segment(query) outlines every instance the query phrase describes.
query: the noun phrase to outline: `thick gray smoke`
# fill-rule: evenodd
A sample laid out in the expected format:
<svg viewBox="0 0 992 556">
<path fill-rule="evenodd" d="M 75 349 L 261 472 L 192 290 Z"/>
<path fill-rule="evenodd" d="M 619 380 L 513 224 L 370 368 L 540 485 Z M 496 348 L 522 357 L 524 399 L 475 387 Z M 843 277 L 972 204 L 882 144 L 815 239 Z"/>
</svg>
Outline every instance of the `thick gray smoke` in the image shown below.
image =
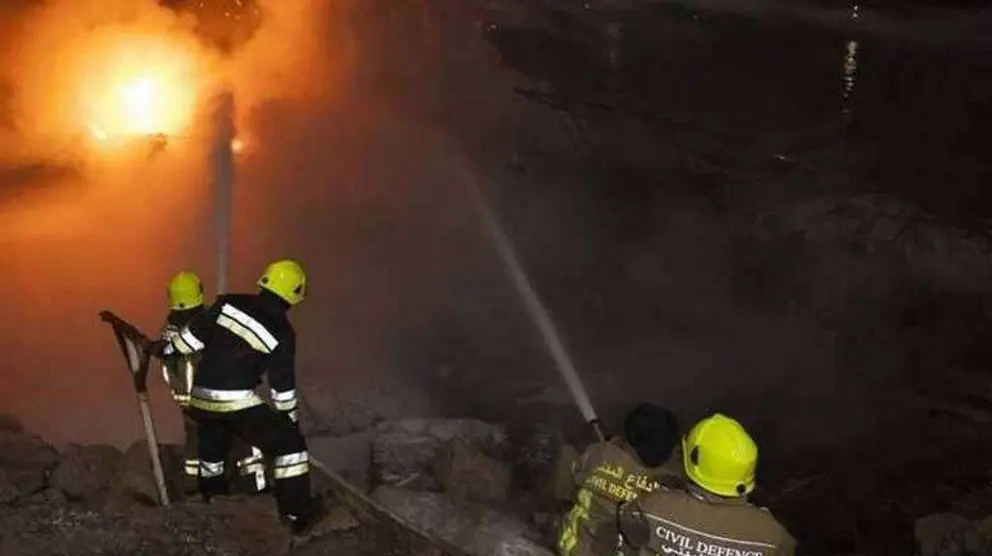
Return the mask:
<svg viewBox="0 0 992 556">
<path fill-rule="evenodd" d="M 374 28 L 384 15 L 344 2 L 264 5 L 265 23 L 251 42 L 227 59 L 195 40 L 191 22 L 151 3 L 93 1 L 51 2 L 10 8 L 4 49 L 6 126 L 0 136 L 5 287 L 1 295 L 9 316 L 0 345 L 4 358 L 0 405 L 24 416 L 29 425 L 58 441 L 131 440 L 140 430 L 124 368 L 110 334 L 95 318 L 99 309 L 111 308 L 153 334 L 164 314 L 164 287 L 169 277 L 182 267 L 198 271 L 210 285 L 214 277 L 205 119 L 209 99 L 219 83 L 232 83 L 237 95 L 240 150 L 236 177 L 232 288 L 253 290 L 255 276 L 269 259 L 288 256 L 303 260 L 312 276 L 312 298 L 293 315 L 301 333 L 300 368 L 309 401 L 334 428 L 356 427 L 378 418 L 445 410 L 461 394 L 436 389 L 433 381 L 449 372 L 441 368 L 465 346 L 485 344 L 494 317 L 485 314 L 490 289 L 505 287 L 466 198 L 446 168 L 443 144 L 465 151 L 495 141 L 501 110 L 485 109 L 486 95 L 471 82 L 491 68 L 425 79 L 423 75 L 452 68 L 440 63 L 441 45 L 429 43 L 432 28 Z M 138 140 L 106 141 L 107 136 L 143 131 L 114 105 L 117 82 L 150 69 L 165 78 L 170 111 L 160 123 L 177 134 L 162 151 Z M 482 107 L 487 115 L 466 128 L 473 141 L 452 140 L 439 131 L 438 122 L 467 120 L 469 110 Z M 500 323 L 499 353 L 520 349 L 511 325 Z M 176 432 L 174 412 L 160 395 L 156 405 L 168 435 Z M 476 95 L 452 103 L 449 86 Z M 464 345 L 447 347 L 451 330 L 464 337 Z"/>
</svg>

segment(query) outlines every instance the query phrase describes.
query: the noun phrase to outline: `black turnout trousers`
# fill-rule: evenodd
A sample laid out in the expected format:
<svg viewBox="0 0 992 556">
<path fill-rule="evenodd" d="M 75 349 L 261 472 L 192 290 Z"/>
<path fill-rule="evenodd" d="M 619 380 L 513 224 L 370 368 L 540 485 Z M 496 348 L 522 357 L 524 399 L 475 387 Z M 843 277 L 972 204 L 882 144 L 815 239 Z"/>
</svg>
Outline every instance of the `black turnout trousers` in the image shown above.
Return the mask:
<svg viewBox="0 0 992 556">
<path fill-rule="evenodd" d="M 312 509 L 310 480 L 306 442 L 296 425 L 285 415 L 264 404 L 246 409 L 229 412 L 212 412 L 194 408 L 189 411 L 198 426 L 198 454 L 200 462 L 199 490 L 206 497 L 222 493 L 226 486 L 224 474 L 224 463 L 230 451 L 234 437 L 238 436 L 250 444 L 259 448 L 265 456 L 274 460 L 274 492 L 280 515 L 309 519 Z"/>
<path fill-rule="evenodd" d="M 184 470 L 185 474 L 192 477 L 197 477 L 199 470 L 198 447 L 197 424 L 190 414 L 189 409 L 183 409 L 182 414 L 183 424 L 185 436 L 184 449 Z"/>
</svg>

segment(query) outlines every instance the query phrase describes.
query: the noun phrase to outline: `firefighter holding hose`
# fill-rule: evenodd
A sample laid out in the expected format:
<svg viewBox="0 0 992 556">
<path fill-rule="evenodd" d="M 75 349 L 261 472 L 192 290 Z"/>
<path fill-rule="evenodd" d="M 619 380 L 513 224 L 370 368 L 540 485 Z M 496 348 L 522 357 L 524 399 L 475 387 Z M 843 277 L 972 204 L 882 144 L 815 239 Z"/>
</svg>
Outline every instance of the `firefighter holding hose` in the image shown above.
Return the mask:
<svg viewBox="0 0 992 556">
<path fill-rule="evenodd" d="M 163 377 L 174 401 L 182 410 L 185 436 L 182 489 L 185 493 L 196 492 L 199 473 L 199 460 L 197 456 L 197 427 L 189 411 L 191 389 L 193 384 L 196 367 L 202 354 L 198 353 L 183 355 L 168 345 L 180 331 L 186 325 L 196 316 L 204 312 L 204 288 L 198 275 L 189 271 L 181 271 L 170 281 L 167 292 L 170 310 L 161 334 L 161 339 L 165 345 L 162 361 Z M 238 491 L 252 493 L 265 491 L 268 485 L 262 453 L 258 448 L 249 445 L 237 437 L 232 452 L 237 461 Z"/>
<path fill-rule="evenodd" d="M 567 488 L 557 488 L 559 496 L 566 494 L 573 504 L 571 510 L 565 514 L 559 527 L 557 549 L 560 556 L 589 556 L 614 553 L 621 543 L 616 518 L 619 505 L 656 490 L 665 482 L 676 484 L 682 480 L 677 464 L 678 458 L 679 423 L 674 414 L 654 404 L 645 403 L 637 406 L 626 415 L 623 425 L 623 435 L 590 445 L 576 461 L 559 461 L 557 483 L 569 483 Z"/>
<path fill-rule="evenodd" d="M 741 424 L 733 418 L 717 413 L 698 422 L 682 439 L 682 459 L 687 482 L 680 487 L 664 486 L 623 506 L 617 513 L 617 521 L 627 548 L 639 556 L 682 554 L 695 555 L 794 556 L 796 548 L 796 541 L 768 510 L 750 504 L 747 498 L 754 488 L 758 453 L 757 445 Z"/>
</svg>

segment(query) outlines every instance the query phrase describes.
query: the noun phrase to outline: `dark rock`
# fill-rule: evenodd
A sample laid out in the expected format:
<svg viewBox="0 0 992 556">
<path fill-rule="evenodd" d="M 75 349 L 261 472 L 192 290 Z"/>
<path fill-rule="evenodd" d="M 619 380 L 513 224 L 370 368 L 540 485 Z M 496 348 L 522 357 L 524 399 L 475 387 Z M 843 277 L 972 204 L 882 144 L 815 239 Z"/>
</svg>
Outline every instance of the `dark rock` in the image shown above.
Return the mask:
<svg viewBox="0 0 992 556">
<path fill-rule="evenodd" d="M 54 506 L 60 506 L 65 504 L 69 501 L 66 495 L 60 490 L 56 488 L 50 488 L 43 491 L 35 493 L 30 499 L 33 503 L 42 504 L 48 504 Z"/>
<path fill-rule="evenodd" d="M 368 492 L 371 488 L 370 477 L 370 469 L 372 461 L 372 447 L 373 435 L 367 432 L 337 437 L 320 437 L 308 439 L 308 449 L 312 456 L 329 469 L 341 475 L 344 479 L 357 486 L 364 492 Z"/>
<path fill-rule="evenodd" d="M 577 449 L 572 445 L 561 443 L 550 470 L 550 474 L 547 479 L 538 490 L 540 503 L 548 507 L 556 507 L 561 500 L 570 500 L 573 495 L 574 487 L 573 473 L 580 465 L 581 455 Z"/>
<path fill-rule="evenodd" d="M 48 473 L 58 463 L 58 454 L 56 450 L 37 436 L 22 431 L 19 421 L 5 418 L 5 426 L 0 428 L 0 503 L 7 504 L 25 500 L 46 486 Z"/>
<path fill-rule="evenodd" d="M 20 493 L 16 483 L 7 477 L 6 469 L 0 468 L 0 506 L 9 505 L 14 503 L 20 498 Z"/>
<path fill-rule="evenodd" d="M 987 247 L 982 233 L 972 233 L 938 221 L 915 206 L 899 198 L 879 195 L 865 195 L 852 197 L 831 195 L 796 204 L 776 213 L 765 214 L 759 220 L 755 230 L 766 236 L 798 231 L 810 239 L 842 240 L 861 247 L 864 253 L 896 252 L 903 255 L 908 263 L 908 272 L 924 283 L 943 289 L 960 292 L 984 291 L 992 275 L 992 262 L 987 255 Z M 766 224 L 774 221 L 780 225 L 770 229 Z"/>
<path fill-rule="evenodd" d="M 476 445 L 457 438 L 447 443 L 439 455 L 435 464 L 435 478 L 445 493 L 458 498 L 488 502 L 502 502 L 506 500 L 510 492 L 512 477 L 509 466 L 487 455 Z"/>
<path fill-rule="evenodd" d="M 0 413 L 0 431 L 8 431 L 18 433 L 22 433 L 24 429 L 22 422 L 15 416 L 8 414 Z"/>
<path fill-rule="evenodd" d="M 441 441 L 428 435 L 412 435 L 401 433 L 387 433 L 375 439 L 372 451 L 374 480 L 375 484 L 403 485 L 419 488 L 438 488 L 427 471 L 441 448 Z"/>
<path fill-rule="evenodd" d="M 518 520 L 480 504 L 464 501 L 458 501 L 438 493 L 420 492 L 386 486 L 381 486 L 372 493 L 374 499 L 418 528 L 461 548 L 466 554 L 477 554 L 515 556 L 552 556 L 554 552 L 536 543 L 537 533 Z"/>
<path fill-rule="evenodd" d="M 507 452 L 507 436 L 502 427 L 470 419 L 409 419 L 378 425 L 372 447 L 372 458 L 373 480 L 378 484 L 388 484 L 406 486 L 411 488 L 434 489 L 439 488 L 430 470 L 444 445 L 456 438 L 479 446 L 489 455 L 497 457 Z"/>
<path fill-rule="evenodd" d="M 45 488 L 47 482 L 44 470 L 37 469 L 12 467 L 7 469 L 0 468 L 0 486 L 0 490 L 7 494 L 0 494 L 0 498 L 7 499 L 6 503 L 25 500 Z"/>
<path fill-rule="evenodd" d="M 914 524 L 914 534 L 919 552 L 919 556 L 972 556 L 992 554 L 992 518 L 974 522 L 958 515 L 947 513 L 939 513 L 930 515 L 916 520 Z"/>
<path fill-rule="evenodd" d="M 125 451 L 117 467 L 113 482 L 113 493 L 116 497 L 136 501 L 148 505 L 158 505 L 160 497 L 146 440 L 139 440 L 132 443 Z M 159 450 L 168 492 L 171 498 L 178 498 L 181 494 L 180 484 L 182 473 L 182 446 L 159 444 Z"/>
<path fill-rule="evenodd" d="M 19 431 L 0 428 L 0 467 L 10 467 L 48 469 L 53 468 L 58 461 L 58 451 L 43 440 L 39 436 Z"/>
<path fill-rule="evenodd" d="M 329 509 L 326 517 L 320 523 L 315 531 L 319 534 L 324 532 L 339 531 L 346 531 L 358 528 L 361 524 L 357 518 L 351 510 L 345 506 L 341 505 L 336 505 Z"/>
<path fill-rule="evenodd" d="M 515 441 L 513 459 L 515 467 L 519 469 L 523 477 L 536 478 L 533 483 L 529 482 L 523 486 L 529 488 L 535 488 L 539 486 L 538 482 L 546 476 L 554 463 L 561 442 L 561 433 L 554 426 L 544 423 L 538 423 Z"/>
<path fill-rule="evenodd" d="M 513 469 L 516 482 L 523 489 L 536 494 L 538 507 L 546 511 L 557 512 L 559 500 L 570 500 L 572 493 L 572 467 L 578 463 L 580 455 L 575 447 L 565 442 L 562 431 L 552 424 L 538 424 L 524 434 L 514 446 Z"/>
<path fill-rule="evenodd" d="M 122 457 L 121 453 L 113 446 L 101 445 L 83 446 L 73 445 L 66 452 L 51 476 L 50 482 L 52 487 L 59 490 L 72 500 L 82 500 L 91 499 L 107 492 L 115 475 L 119 463 Z"/>
</svg>

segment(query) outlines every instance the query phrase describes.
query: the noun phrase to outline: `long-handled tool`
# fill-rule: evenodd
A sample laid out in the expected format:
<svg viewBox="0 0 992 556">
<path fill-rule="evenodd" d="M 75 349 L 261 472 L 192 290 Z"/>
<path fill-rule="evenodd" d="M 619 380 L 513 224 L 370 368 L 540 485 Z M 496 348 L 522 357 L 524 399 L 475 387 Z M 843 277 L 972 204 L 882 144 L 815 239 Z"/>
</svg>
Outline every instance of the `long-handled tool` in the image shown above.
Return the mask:
<svg viewBox="0 0 992 556">
<path fill-rule="evenodd" d="M 111 324 L 119 346 L 126 360 L 132 379 L 142 419 L 154 475 L 161 505 L 167 508 L 170 504 L 158 443 L 157 435 L 150 407 L 147 389 L 147 376 L 151 357 L 150 348 L 152 341 L 132 325 L 109 311 L 100 311 L 101 321 Z"/>
</svg>

